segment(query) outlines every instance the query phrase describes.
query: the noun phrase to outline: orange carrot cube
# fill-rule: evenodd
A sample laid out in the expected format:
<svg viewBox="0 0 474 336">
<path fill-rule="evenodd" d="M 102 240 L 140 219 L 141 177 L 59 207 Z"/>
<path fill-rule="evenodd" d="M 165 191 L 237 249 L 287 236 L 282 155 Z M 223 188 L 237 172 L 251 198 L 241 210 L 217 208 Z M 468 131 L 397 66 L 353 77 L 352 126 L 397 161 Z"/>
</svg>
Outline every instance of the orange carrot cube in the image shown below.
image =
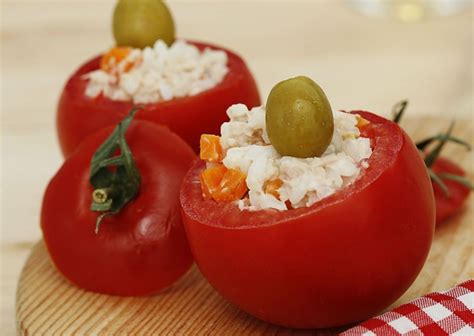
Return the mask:
<svg viewBox="0 0 474 336">
<path fill-rule="evenodd" d="M 222 161 L 223 157 L 223 150 L 220 143 L 220 137 L 215 135 L 203 134 L 200 139 L 200 158 L 207 161 L 212 162 L 218 162 Z"/>
<path fill-rule="evenodd" d="M 363 127 L 369 124 L 370 122 L 367 120 L 363 118 L 358 115 L 356 115 L 357 123 L 357 128 L 361 129 Z"/>
<path fill-rule="evenodd" d="M 207 168 L 203 171 L 200 176 L 201 186 L 203 193 L 206 198 L 212 198 L 218 192 L 220 184 L 225 173 L 226 173 L 227 169 L 224 165 L 217 165 L 219 166 Z"/>
<path fill-rule="evenodd" d="M 120 63 L 129 55 L 133 48 L 127 47 L 113 47 L 101 58 L 101 62 L 100 66 L 102 70 L 111 73 L 117 71 L 117 67 L 119 63 Z M 134 63 L 128 62 L 130 63 L 125 64 L 124 71 L 126 72 L 130 70 Z"/>
<path fill-rule="evenodd" d="M 220 164 L 219 165 L 205 169 L 200 176 L 201 186 L 204 197 L 213 199 L 216 201 L 233 201 L 241 199 L 244 196 L 248 189 L 246 183 L 246 175 L 238 170 L 232 169 L 227 169 L 224 165 Z"/>
<path fill-rule="evenodd" d="M 244 196 L 248 189 L 246 183 L 246 175 L 240 171 L 235 169 L 227 169 L 220 183 L 218 190 L 215 194 L 213 198 L 217 201 L 233 201 L 241 199 Z"/>
</svg>

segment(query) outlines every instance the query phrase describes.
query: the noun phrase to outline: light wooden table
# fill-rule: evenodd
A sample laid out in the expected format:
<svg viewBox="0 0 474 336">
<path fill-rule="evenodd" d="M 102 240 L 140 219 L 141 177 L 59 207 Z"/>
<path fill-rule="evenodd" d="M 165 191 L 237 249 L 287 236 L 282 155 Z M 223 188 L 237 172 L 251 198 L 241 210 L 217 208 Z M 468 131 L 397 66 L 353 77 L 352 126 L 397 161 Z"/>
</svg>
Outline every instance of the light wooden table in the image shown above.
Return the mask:
<svg viewBox="0 0 474 336">
<path fill-rule="evenodd" d="M 354 12 L 342 1 L 325 0 L 303 1 L 188 1 L 170 2 L 180 36 L 214 42 L 236 50 L 244 56 L 257 79 L 263 98 L 277 81 L 299 74 L 306 74 L 318 81 L 325 90 L 334 108 L 347 109 L 363 108 L 388 116 L 392 103 L 407 97 L 411 102 L 409 113 L 414 116 L 447 115 L 473 125 L 472 94 L 472 56 L 473 38 L 471 9 L 453 17 L 425 20 L 411 25 L 392 20 L 368 19 Z M 1 27 L 1 126 L 1 243 L 0 248 L 1 294 L 0 329 L 3 336 L 15 334 L 14 313 L 15 290 L 19 272 L 30 249 L 41 236 L 38 221 L 43 189 L 62 161 L 57 144 L 54 125 L 54 115 L 59 93 L 67 77 L 80 63 L 112 45 L 110 19 L 114 0 L 77 1 L 3 0 Z"/>
</svg>

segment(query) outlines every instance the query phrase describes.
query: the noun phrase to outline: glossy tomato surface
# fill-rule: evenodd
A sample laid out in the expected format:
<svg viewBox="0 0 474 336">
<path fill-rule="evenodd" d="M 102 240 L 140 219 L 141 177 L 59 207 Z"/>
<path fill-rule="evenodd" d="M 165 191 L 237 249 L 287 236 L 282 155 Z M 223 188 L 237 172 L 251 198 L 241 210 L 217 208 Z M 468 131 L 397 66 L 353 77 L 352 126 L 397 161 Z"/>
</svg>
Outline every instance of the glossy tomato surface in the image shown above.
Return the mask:
<svg viewBox="0 0 474 336">
<path fill-rule="evenodd" d="M 367 112 L 357 112 L 372 123 L 363 129 L 363 135 L 371 138 L 373 153 L 369 161 L 369 168 L 351 185 L 309 207 L 283 211 L 269 210 L 253 212 L 239 210 L 235 203 L 219 203 L 203 199 L 198 178 L 205 165 L 197 160 L 184 179 L 180 194 L 185 226 L 192 252 L 202 273 L 219 293 L 245 311 L 265 321 L 296 328 L 315 328 L 337 326 L 369 318 L 395 301 L 413 282 L 423 266 L 431 245 L 434 229 L 434 199 L 429 177 L 416 148 L 404 131 L 397 124 Z"/>
<path fill-rule="evenodd" d="M 228 56 L 228 65 L 229 71 L 221 83 L 211 89 L 196 95 L 153 104 L 146 104 L 144 110 L 138 112 L 136 118 L 147 120 L 157 123 L 166 125 L 173 131 L 184 139 L 196 152 L 198 151 L 200 135 L 206 133 L 215 134 L 219 133 L 221 124 L 227 120 L 226 111 L 229 106 L 236 103 L 242 103 L 250 107 L 259 106 L 260 102 L 259 94 L 253 77 L 243 60 L 236 54 L 228 50 L 208 44 L 196 42 L 191 42 L 200 49 L 211 48 L 225 51 Z M 81 66 L 72 76 L 65 85 L 59 102 L 57 114 L 57 129 L 61 148 L 64 155 L 67 158 L 86 136 L 106 126 L 114 125 L 124 118 L 133 105 L 132 101 L 114 101 L 102 95 L 95 98 L 90 98 L 85 95 L 87 80 L 83 77 L 86 73 L 99 69 L 101 55 Z"/>
<path fill-rule="evenodd" d="M 448 189 L 449 194 L 447 196 L 438 185 L 439 184 L 433 183 L 434 194 L 436 205 L 436 223 L 438 225 L 446 221 L 450 217 L 460 212 L 470 193 L 470 189 L 467 187 L 455 181 L 447 179 L 442 179 Z M 432 166 L 432 170 L 437 174 L 448 173 L 461 176 L 466 176 L 465 171 L 455 163 L 443 157 L 438 157 Z"/>
<path fill-rule="evenodd" d="M 50 255 L 57 268 L 65 277 L 78 286 L 87 290 L 108 294 L 134 296 L 154 293 L 171 284 L 189 269 L 193 261 L 187 241 L 180 214 L 179 197 L 179 187 L 184 176 L 195 156 L 191 148 L 179 137 L 162 126 L 143 121 L 133 121 L 127 132 L 126 137 L 141 175 L 141 184 L 137 197 L 124 207 L 118 214 L 103 219 L 98 235 L 94 233 L 96 219 L 99 213 L 90 210 L 92 188 L 89 182 L 90 163 L 92 156 L 101 143 L 111 134 L 113 127 L 104 129 L 88 137 L 74 153 L 68 158 L 49 184 L 44 196 L 41 217 L 41 225 L 45 242 Z"/>
</svg>

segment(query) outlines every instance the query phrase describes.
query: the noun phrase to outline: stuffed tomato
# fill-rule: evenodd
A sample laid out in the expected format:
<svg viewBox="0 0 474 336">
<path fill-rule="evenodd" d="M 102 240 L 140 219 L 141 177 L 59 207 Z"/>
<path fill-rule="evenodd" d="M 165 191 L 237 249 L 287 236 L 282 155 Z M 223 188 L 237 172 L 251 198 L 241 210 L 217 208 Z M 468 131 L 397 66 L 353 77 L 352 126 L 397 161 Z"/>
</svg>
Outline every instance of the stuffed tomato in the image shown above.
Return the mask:
<svg viewBox="0 0 474 336">
<path fill-rule="evenodd" d="M 137 114 L 137 119 L 142 119 L 165 125 L 185 140 L 196 151 L 198 147 L 199 137 L 202 133 L 216 133 L 226 118 L 225 111 L 229 105 L 240 101 L 251 106 L 259 104 L 259 94 L 253 77 L 243 60 L 233 52 L 207 44 L 195 42 L 189 42 L 200 50 L 208 48 L 221 50 L 227 54 L 227 63 L 228 71 L 223 80 L 213 87 L 195 95 L 176 98 L 170 100 L 144 104 L 144 109 Z M 88 81 L 85 75 L 100 68 L 102 56 L 98 56 L 87 62 L 78 69 L 67 82 L 60 97 L 57 114 L 57 128 L 60 146 L 64 155 L 68 157 L 86 136 L 103 127 L 116 124 L 124 117 L 134 104 L 133 100 L 114 100 L 101 94 L 93 98 L 86 95 Z"/>
<path fill-rule="evenodd" d="M 183 217 L 192 252 L 202 273 L 221 295 L 245 311 L 263 320 L 280 325 L 298 328 L 316 328 L 338 326 L 369 318 L 395 301 L 412 283 L 422 268 L 429 251 L 434 231 L 434 199 L 429 177 L 416 148 L 408 136 L 397 124 L 368 112 L 359 111 L 350 113 L 335 112 L 333 140 L 322 156 L 315 158 L 294 158 L 276 153 L 271 159 L 272 166 L 258 163 L 265 153 L 245 157 L 236 164 L 235 153 L 246 151 L 245 147 L 232 148 L 236 141 L 229 141 L 230 124 L 222 126 L 221 149 L 208 150 L 220 146 L 208 136 L 202 138 L 201 157 L 208 161 L 197 160 L 185 177 L 180 194 Z M 331 155 L 345 160 L 342 153 L 330 153 L 347 120 L 352 122 L 362 148 L 368 145 L 358 163 L 349 158 L 345 167 Z M 275 111 L 275 100 L 271 101 L 267 102 L 266 128 L 252 135 L 264 134 L 251 144 L 248 152 L 256 151 L 255 143 L 264 145 L 269 152 L 278 141 L 272 141 L 270 110 Z M 317 102 L 314 97 L 305 97 L 309 88 L 297 91 L 302 95 L 291 108 L 296 115 L 307 102 Z M 323 184 L 332 177 L 337 167 L 342 167 L 340 171 L 343 183 L 329 191 L 330 184 Z M 311 164 L 314 171 L 321 168 L 322 160 L 328 161 L 324 176 L 306 174 L 301 167 Z M 303 197 L 293 186 L 299 183 L 299 188 L 310 188 L 319 178 L 321 183 Z M 256 108 L 248 113 L 248 125 L 255 119 L 262 120 Z M 231 123 L 232 119 L 242 122 L 244 113 L 230 111 Z M 358 167 L 353 176 L 347 179 L 350 163 Z M 294 140 L 284 135 L 285 140 L 276 146 L 283 148 Z M 300 156 L 303 145 L 297 145 L 292 156 Z M 267 174 L 268 179 L 257 182 L 259 174 Z M 279 170 L 279 179 L 271 172 L 276 165 Z M 288 99 L 293 93 L 289 89 L 282 99 Z M 291 118 L 285 114 L 286 126 L 291 124 Z M 290 169 L 286 169 L 290 161 L 295 163 Z M 307 87 L 306 79 L 299 83 Z M 249 168 L 243 167 L 253 160 Z M 324 120 L 321 124 L 330 124 Z"/>
</svg>

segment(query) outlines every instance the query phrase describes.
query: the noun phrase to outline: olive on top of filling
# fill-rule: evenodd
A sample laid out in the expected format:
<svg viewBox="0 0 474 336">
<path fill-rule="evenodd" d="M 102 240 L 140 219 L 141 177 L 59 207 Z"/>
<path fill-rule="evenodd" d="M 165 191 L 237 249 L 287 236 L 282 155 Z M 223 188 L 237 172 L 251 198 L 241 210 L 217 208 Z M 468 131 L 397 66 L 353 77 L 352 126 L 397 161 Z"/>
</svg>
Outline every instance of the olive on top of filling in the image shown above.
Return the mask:
<svg viewBox="0 0 474 336">
<path fill-rule="evenodd" d="M 170 45 L 175 41 L 175 25 L 171 14 L 168 8 L 164 2 L 160 0 L 119 0 L 115 8 L 113 15 L 113 34 L 117 45 L 138 48 L 152 47 L 157 40 L 161 40 Z"/>
<path fill-rule="evenodd" d="M 266 105 L 266 125 L 269 139 L 274 147 L 281 155 L 305 158 L 319 156 L 325 152 L 331 141 L 334 130 L 333 114 L 328 100 L 322 89 L 310 78 L 303 76 L 299 76 L 281 82 L 274 86 L 268 97 Z"/>
</svg>

